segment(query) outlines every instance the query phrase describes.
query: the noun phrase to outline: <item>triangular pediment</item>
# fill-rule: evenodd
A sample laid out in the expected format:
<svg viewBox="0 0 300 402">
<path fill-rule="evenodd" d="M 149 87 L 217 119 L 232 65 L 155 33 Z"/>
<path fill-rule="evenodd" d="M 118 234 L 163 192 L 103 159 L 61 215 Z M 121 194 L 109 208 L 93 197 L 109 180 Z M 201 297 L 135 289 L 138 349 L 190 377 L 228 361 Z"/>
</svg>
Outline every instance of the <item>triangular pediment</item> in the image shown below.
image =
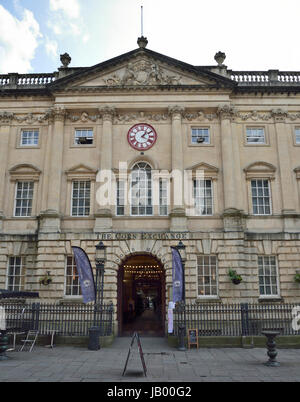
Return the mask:
<svg viewBox="0 0 300 402">
<path fill-rule="evenodd" d="M 102 72 L 80 82 L 75 83 L 75 86 L 85 87 L 106 86 L 141 86 L 164 85 L 210 85 L 211 81 L 207 79 L 197 77 L 196 75 L 185 73 L 175 68 L 171 68 L 165 65 L 147 57 L 138 57 L 107 72 Z"/>
<path fill-rule="evenodd" d="M 96 174 L 97 174 L 97 170 L 91 168 L 83 164 L 79 164 L 65 171 L 66 177 L 67 175 L 67 180 L 71 181 L 74 180 L 81 180 L 79 179 L 86 180 L 95 180 Z"/>
<path fill-rule="evenodd" d="M 122 88 L 131 87 L 166 86 L 194 86 L 207 88 L 218 87 L 231 87 L 235 84 L 230 80 L 202 68 L 190 65 L 146 49 L 138 49 L 136 50 L 86 69 L 82 69 L 61 79 L 59 79 L 49 86 L 53 87 L 71 89 L 85 89 L 101 87 L 118 87 Z"/>
</svg>

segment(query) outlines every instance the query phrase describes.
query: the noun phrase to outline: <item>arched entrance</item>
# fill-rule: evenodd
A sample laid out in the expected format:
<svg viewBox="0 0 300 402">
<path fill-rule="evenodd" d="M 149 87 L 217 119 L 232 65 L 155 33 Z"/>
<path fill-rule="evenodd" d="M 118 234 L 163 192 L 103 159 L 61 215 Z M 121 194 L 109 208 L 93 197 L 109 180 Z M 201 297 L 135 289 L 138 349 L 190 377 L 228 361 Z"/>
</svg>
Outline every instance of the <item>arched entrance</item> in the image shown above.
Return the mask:
<svg viewBox="0 0 300 402">
<path fill-rule="evenodd" d="M 145 336 L 164 336 L 165 318 L 165 273 L 162 265 L 155 257 L 145 254 L 129 256 L 122 264 L 119 269 L 118 276 L 118 310 L 119 336 L 130 336 L 136 331 Z"/>
</svg>

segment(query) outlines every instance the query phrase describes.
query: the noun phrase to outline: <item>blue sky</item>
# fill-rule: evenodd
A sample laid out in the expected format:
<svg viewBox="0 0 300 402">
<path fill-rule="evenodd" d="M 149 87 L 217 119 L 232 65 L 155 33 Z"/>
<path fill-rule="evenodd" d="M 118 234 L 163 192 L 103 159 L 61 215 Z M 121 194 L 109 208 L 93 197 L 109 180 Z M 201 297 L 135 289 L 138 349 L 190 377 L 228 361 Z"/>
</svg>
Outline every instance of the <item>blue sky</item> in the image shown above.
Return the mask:
<svg viewBox="0 0 300 402">
<path fill-rule="evenodd" d="M 38 72 L 54 72 L 60 65 L 59 55 L 68 51 L 72 58 L 71 66 L 90 66 L 137 48 L 136 40 L 141 33 L 140 14 L 141 6 L 144 6 L 144 34 L 149 40 L 148 48 L 194 65 L 215 65 L 214 56 L 219 49 L 227 54 L 225 64 L 232 70 L 262 70 L 275 69 L 294 71 L 300 71 L 300 55 L 298 43 L 298 21 L 300 13 L 300 0 L 226 0 L 211 0 L 207 2 L 199 0 L 115 0 L 0 0 L 0 73 L 17 72 L 21 73 Z"/>
</svg>

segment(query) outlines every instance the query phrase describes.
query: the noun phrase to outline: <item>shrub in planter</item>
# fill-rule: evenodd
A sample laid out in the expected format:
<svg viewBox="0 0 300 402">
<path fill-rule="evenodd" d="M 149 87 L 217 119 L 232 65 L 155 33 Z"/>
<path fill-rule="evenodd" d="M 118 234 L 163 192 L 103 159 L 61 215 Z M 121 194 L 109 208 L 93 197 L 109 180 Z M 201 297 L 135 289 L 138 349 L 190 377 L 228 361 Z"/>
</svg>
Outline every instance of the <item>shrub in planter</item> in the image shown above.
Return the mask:
<svg viewBox="0 0 300 402">
<path fill-rule="evenodd" d="M 45 286 L 46 286 L 52 283 L 52 279 L 50 275 L 50 272 L 48 272 L 47 275 L 46 275 L 43 277 L 39 279 L 39 283 Z"/>
<path fill-rule="evenodd" d="M 229 276 L 233 284 L 234 284 L 238 285 L 242 280 L 242 279 L 241 275 L 237 274 L 238 273 L 234 270 L 230 269 L 229 272 Z"/>
<path fill-rule="evenodd" d="M 294 280 L 296 283 L 300 283 L 300 273 L 296 273 L 295 277 L 294 275 Z"/>
</svg>

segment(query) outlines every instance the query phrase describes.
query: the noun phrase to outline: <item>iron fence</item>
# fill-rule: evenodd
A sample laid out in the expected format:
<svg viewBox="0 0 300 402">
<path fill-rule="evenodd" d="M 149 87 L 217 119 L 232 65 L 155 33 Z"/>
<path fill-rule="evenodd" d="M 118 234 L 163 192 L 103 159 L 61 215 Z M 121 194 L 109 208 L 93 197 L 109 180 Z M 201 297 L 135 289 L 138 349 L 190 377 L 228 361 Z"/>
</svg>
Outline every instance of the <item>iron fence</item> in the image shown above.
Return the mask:
<svg viewBox="0 0 300 402">
<path fill-rule="evenodd" d="M 199 336 L 251 336 L 260 335 L 262 330 L 279 330 L 282 335 L 300 335 L 300 330 L 294 330 L 292 325 L 293 319 L 293 309 L 300 305 L 292 304 L 278 304 L 274 305 L 266 304 L 253 304 L 249 303 L 235 304 L 200 304 L 196 303 L 191 305 L 178 304 L 174 311 L 174 335 L 178 336 L 178 327 L 183 326 L 187 329 L 197 329 Z"/>
<path fill-rule="evenodd" d="M 5 308 L 6 322 L 7 330 L 26 331 L 30 329 L 38 330 L 41 335 L 45 335 L 49 334 L 51 330 L 55 330 L 57 335 L 66 336 L 88 336 L 90 327 L 96 326 L 101 328 L 100 335 L 107 336 L 112 335 L 114 330 L 113 325 L 113 317 L 114 309 L 112 304 L 103 304 L 102 314 L 100 308 L 93 305 L 77 304 L 65 304 L 60 305 L 56 304 L 44 303 L 18 304 L 2 303 L 1 306 Z"/>
</svg>

